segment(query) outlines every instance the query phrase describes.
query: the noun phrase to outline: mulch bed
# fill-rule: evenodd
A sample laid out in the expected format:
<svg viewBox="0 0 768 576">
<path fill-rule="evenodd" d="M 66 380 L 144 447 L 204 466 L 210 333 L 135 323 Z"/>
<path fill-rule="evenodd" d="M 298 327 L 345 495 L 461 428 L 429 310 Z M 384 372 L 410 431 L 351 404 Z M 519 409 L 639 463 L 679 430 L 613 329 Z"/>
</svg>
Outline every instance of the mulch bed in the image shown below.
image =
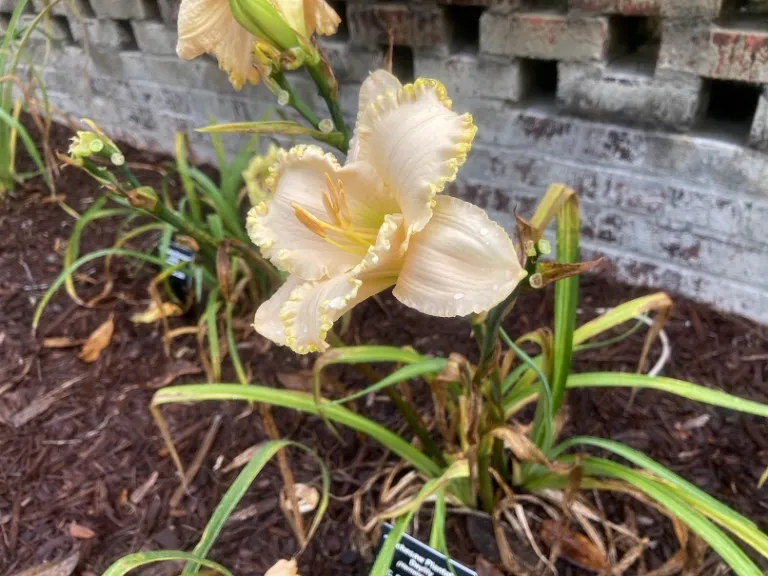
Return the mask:
<svg viewBox="0 0 768 576">
<path fill-rule="evenodd" d="M 147 407 L 155 389 L 174 374 L 198 369 L 193 339 L 177 341 L 172 359 L 164 356 L 158 327 L 131 324 L 130 316 L 148 305 L 146 289 L 153 270 L 126 262 L 114 263 L 115 289 L 110 297 L 92 310 L 75 306 L 62 290 L 50 303 L 37 335 L 31 334 L 31 320 L 37 302 L 62 268 L 62 248 L 74 223 L 56 204 L 46 202 L 47 191 L 31 185 L 7 197 L 0 209 L 0 391 L 0 439 L 0 573 L 8 575 L 79 550 L 79 573 L 100 573 L 114 560 L 131 551 L 167 548 L 191 550 L 212 510 L 236 474 L 222 469 L 240 451 L 265 439 L 258 412 L 250 413 L 244 404 L 214 403 L 164 408 L 184 463 L 191 462 L 207 433 L 216 427 L 212 445 L 191 487 L 175 509 L 168 505 L 180 483 Z M 768 460 L 768 423 L 759 418 L 708 407 L 659 393 L 640 391 L 630 405 L 628 390 L 596 389 L 570 392 L 565 435 L 588 434 L 621 441 L 645 452 L 768 529 L 768 497 L 755 486 Z M 663 374 L 711 386 L 754 400 L 768 402 L 768 329 L 678 296 L 667 330 L 674 351 Z M 370 542 L 351 524 L 349 495 L 386 462 L 386 453 L 374 443 L 342 429 L 343 445 L 317 420 L 285 410 L 274 411 L 282 435 L 315 447 L 333 471 L 332 502 L 321 528 L 299 562 L 302 575 L 366 575 L 370 565 Z M 279 472 L 272 464 L 260 476 L 239 509 L 249 512 L 226 526 L 211 556 L 241 574 L 262 574 L 276 559 L 291 557 L 297 546 L 278 506 Z M 419 352 L 445 355 L 454 350 L 473 358 L 474 346 L 466 321 L 428 318 L 399 305 L 389 294 L 359 306 L 346 337 L 349 342 L 413 345 Z M 312 358 L 298 358 L 254 335 L 239 350 L 257 382 L 280 387 L 279 373 L 310 369 Z M 599 310 L 649 292 L 595 275 L 582 279 L 580 323 L 597 315 Z M 642 332 L 616 345 L 575 356 L 577 371 L 633 370 L 643 338 Z M 95 364 L 86 365 L 77 358 L 77 349 L 41 349 L 44 337 L 84 339 L 114 312 L 114 340 Z M 514 335 L 551 323 L 552 294 L 546 290 L 521 299 L 506 326 Z M 100 192 L 86 175 L 67 169 L 58 182 L 58 190 L 76 210 L 83 211 Z M 657 546 L 645 555 L 651 567 L 674 552 L 675 542 L 669 522 L 638 522 Z M 89 226 L 80 246 L 83 253 L 113 244 L 119 221 L 103 220 Z M 454 555 L 471 565 L 474 554 L 463 517 L 453 517 L 448 525 Z M 640 519 L 660 516 L 623 498 L 602 497 L 608 513 L 621 523 L 629 510 Z M 290 454 L 297 481 L 316 482 L 319 473 L 312 459 L 296 451 Z M 8 423 L 18 411 L 53 392 L 51 406 L 18 427 Z M 374 402 L 366 412 L 392 430 L 401 423 L 387 402 Z M 102 263 L 94 262 L 82 270 L 95 284 L 77 283 L 83 296 L 98 294 L 103 276 Z M 68 530 L 74 521 L 96 533 L 92 539 L 74 539 Z M 128 160 L 153 163 L 162 159 L 125 147 Z M 65 150 L 67 130 L 56 129 L 54 147 Z M 202 373 L 178 377 L 174 383 L 205 381 Z M 561 574 L 584 574 L 573 566 L 561 564 Z M 158 180 L 148 172 L 144 180 L 150 184 Z"/>
</svg>

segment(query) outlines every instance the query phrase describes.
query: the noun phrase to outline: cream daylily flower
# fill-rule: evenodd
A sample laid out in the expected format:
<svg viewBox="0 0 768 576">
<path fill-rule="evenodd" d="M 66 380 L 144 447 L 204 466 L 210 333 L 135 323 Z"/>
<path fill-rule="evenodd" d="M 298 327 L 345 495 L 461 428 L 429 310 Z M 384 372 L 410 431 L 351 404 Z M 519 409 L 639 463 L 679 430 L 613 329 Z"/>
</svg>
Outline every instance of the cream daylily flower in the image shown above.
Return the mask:
<svg viewBox="0 0 768 576">
<path fill-rule="evenodd" d="M 258 83 L 260 75 L 254 63 L 254 44 L 260 39 L 268 42 L 268 38 L 258 38 L 236 20 L 232 13 L 229 0 L 181 0 L 178 19 L 178 32 L 177 55 L 183 59 L 193 59 L 205 53 L 213 53 L 217 58 L 220 68 L 226 71 L 234 87 L 239 90 L 247 82 Z M 340 16 L 323 0 L 265 0 L 295 33 L 306 39 L 310 38 L 315 32 L 319 34 L 334 34 L 340 22 Z"/>
<path fill-rule="evenodd" d="M 274 264 L 289 275 L 284 285 L 256 312 L 254 327 L 260 334 L 299 353 L 327 350 L 326 333 L 342 314 L 366 298 L 394 285 L 394 296 L 408 306 L 433 316 L 460 316 L 486 311 L 503 300 L 526 274 L 519 264 L 513 243 L 505 231 L 475 205 L 440 194 L 464 162 L 476 130 L 469 114 L 459 115 L 453 112 L 443 84 L 423 78 L 404 86 L 388 72 L 380 70 L 372 74 L 361 87 L 358 119 L 346 164 L 342 167 L 333 156 L 314 146 L 298 146 L 289 151 L 281 150 L 267 182 L 272 196 L 251 209 L 247 221 L 248 234 Z"/>
</svg>

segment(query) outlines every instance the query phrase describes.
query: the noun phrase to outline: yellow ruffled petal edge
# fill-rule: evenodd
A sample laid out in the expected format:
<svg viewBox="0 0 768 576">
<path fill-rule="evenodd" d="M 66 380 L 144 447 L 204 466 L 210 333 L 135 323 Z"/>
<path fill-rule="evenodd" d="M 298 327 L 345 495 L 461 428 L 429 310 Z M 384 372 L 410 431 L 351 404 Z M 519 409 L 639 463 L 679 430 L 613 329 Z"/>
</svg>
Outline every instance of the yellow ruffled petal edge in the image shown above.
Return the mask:
<svg viewBox="0 0 768 576">
<path fill-rule="evenodd" d="M 350 272 L 322 281 L 304 283 L 293 289 L 289 297 L 280 310 L 280 318 L 283 322 L 285 337 L 284 343 L 298 354 L 324 351 L 329 347 L 326 341 L 327 335 L 334 322 L 350 309 L 360 302 L 394 284 L 396 280 L 397 263 L 386 256 L 395 251 L 396 234 L 400 227 L 401 217 L 391 215 L 386 217 L 377 237 L 376 243 L 370 246 L 366 255 L 359 265 Z"/>
<path fill-rule="evenodd" d="M 358 125 L 356 129 L 356 157 L 362 160 L 370 160 L 370 153 L 365 148 L 366 132 L 371 133 L 375 128 L 364 129 L 363 126 L 374 124 L 373 120 L 383 121 L 383 117 L 404 103 L 416 103 L 426 94 L 431 94 L 445 108 L 452 111 L 452 103 L 443 84 L 436 79 L 418 78 L 413 83 L 404 85 L 398 89 L 396 93 L 388 89 L 376 96 L 358 115 Z M 454 181 L 461 166 L 465 163 L 477 130 L 471 114 L 467 113 L 456 117 L 460 123 L 458 134 L 452 138 L 453 147 L 442 161 L 441 174 L 438 179 L 430 183 L 426 199 L 425 208 L 429 213 L 409 224 L 405 240 L 401 247 L 402 253 L 407 249 L 409 237 L 422 229 L 428 221 L 435 204 L 435 197 L 445 190 L 446 185 Z"/>
<path fill-rule="evenodd" d="M 283 149 L 277 151 L 276 159 L 268 170 L 269 175 L 265 179 L 265 184 L 268 200 L 260 202 L 249 210 L 246 220 L 246 229 L 251 239 L 260 249 L 264 257 L 269 259 L 279 270 L 290 271 L 294 269 L 296 264 L 294 251 L 285 249 L 275 250 L 276 235 L 272 229 L 263 222 L 269 213 L 268 199 L 274 196 L 282 173 L 289 167 L 300 162 L 309 155 L 326 160 L 333 171 L 338 170 L 342 167 L 333 155 L 325 152 L 317 146 L 311 145 L 298 145 L 287 151 Z"/>
</svg>

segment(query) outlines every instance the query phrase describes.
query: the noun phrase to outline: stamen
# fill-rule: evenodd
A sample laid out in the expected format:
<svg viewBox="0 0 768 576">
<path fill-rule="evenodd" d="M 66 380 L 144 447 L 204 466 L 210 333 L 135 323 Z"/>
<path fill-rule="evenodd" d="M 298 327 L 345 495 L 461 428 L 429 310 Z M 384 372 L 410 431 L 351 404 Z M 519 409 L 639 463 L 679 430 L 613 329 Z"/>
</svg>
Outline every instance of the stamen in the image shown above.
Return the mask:
<svg viewBox="0 0 768 576">
<path fill-rule="evenodd" d="M 339 200 L 339 205 L 341 209 L 341 213 L 345 222 L 349 225 L 351 225 L 351 218 L 346 196 L 342 181 L 339 178 L 338 182 Z"/>
<path fill-rule="evenodd" d="M 323 230 L 322 222 L 308 212 L 296 203 L 291 203 L 291 206 L 294 210 L 296 216 L 299 221 L 312 232 L 325 239 L 326 235 L 324 228 Z"/>
<path fill-rule="evenodd" d="M 323 203 L 327 213 L 336 225 L 341 226 L 342 224 L 341 220 L 337 212 L 333 208 L 332 202 L 327 192 L 323 191 L 322 197 Z"/>
<path fill-rule="evenodd" d="M 338 193 L 332 182 L 330 175 L 326 171 L 325 176 L 328 190 L 330 194 L 331 205 L 333 206 L 333 211 L 338 214 L 339 210 L 339 200 Z"/>
</svg>

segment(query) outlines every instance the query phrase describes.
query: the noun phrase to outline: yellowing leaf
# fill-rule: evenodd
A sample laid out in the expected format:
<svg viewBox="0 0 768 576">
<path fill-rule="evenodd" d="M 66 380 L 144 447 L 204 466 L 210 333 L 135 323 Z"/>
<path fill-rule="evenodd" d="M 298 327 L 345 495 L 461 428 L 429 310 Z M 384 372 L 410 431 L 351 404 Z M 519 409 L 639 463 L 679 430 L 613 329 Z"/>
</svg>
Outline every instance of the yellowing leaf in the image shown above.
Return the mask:
<svg viewBox="0 0 768 576">
<path fill-rule="evenodd" d="M 108 320 L 99 326 L 89 337 L 83 346 L 78 358 L 87 363 L 93 363 L 98 359 L 104 349 L 110 344 L 114 330 L 114 324 L 113 320 L 114 314 L 111 314 Z"/>
<path fill-rule="evenodd" d="M 146 311 L 132 315 L 130 320 L 134 323 L 139 324 L 148 324 L 156 322 L 165 317 L 173 317 L 183 315 L 183 309 L 177 305 L 171 302 L 163 302 L 160 308 L 153 300 L 152 302 Z"/>
<path fill-rule="evenodd" d="M 295 559 L 287 560 L 281 559 L 267 571 L 264 576 L 299 576 L 297 570 L 297 565 Z"/>
</svg>

